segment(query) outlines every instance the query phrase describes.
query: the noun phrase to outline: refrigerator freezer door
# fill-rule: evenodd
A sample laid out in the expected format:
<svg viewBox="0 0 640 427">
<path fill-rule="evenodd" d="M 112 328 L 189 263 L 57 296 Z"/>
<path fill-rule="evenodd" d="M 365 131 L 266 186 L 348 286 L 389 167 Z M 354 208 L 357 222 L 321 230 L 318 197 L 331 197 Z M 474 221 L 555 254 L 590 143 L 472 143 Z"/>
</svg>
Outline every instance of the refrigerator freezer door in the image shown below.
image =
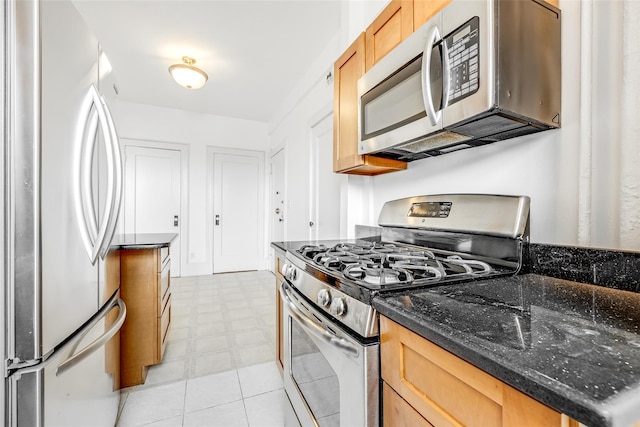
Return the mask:
<svg viewBox="0 0 640 427">
<path fill-rule="evenodd" d="M 119 402 L 119 331 L 126 317 L 126 307 L 117 292 L 100 312 L 72 336 L 44 358 L 40 364 L 13 372 L 9 378 L 7 388 L 11 403 L 9 425 L 16 426 L 28 425 L 39 426 L 113 426 Z"/>
</svg>

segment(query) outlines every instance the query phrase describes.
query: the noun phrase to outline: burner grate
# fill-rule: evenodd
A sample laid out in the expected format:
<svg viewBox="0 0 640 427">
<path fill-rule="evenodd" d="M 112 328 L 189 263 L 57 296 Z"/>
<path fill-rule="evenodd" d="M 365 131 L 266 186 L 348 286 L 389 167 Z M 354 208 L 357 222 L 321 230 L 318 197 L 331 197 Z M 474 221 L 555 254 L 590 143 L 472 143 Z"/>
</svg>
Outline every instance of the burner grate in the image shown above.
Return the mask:
<svg viewBox="0 0 640 427">
<path fill-rule="evenodd" d="M 316 264 L 328 270 L 342 273 L 345 277 L 361 284 L 382 287 L 397 285 L 405 285 L 417 281 L 423 282 L 428 281 L 436 282 L 477 275 L 484 275 L 492 272 L 493 268 L 485 262 L 466 258 L 457 255 L 443 256 L 427 249 L 420 250 L 389 243 L 360 244 L 348 243 L 341 243 L 329 248 L 323 245 L 315 246 L 310 245 L 302 247 L 299 251 L 305 258 L 310 259 Z"/>
</svg>

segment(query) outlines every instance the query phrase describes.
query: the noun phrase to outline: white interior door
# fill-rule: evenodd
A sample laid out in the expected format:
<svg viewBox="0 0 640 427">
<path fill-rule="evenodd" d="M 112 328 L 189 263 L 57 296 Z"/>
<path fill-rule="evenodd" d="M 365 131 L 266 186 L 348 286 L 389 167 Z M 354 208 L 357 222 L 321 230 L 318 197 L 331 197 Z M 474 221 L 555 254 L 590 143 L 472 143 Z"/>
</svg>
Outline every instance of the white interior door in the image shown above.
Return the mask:
<svg viewBox="0 0 640 427">
<path fill-rule="evenodd" d="M 171 243 L 171 277 L 180 276 L 181 256 L 181 233 L 180 202 L 181 180 L 181 152 L 177 150 L 155 148 L 126 145 L 125 150 L 125 233 L 177 233 L 178 237 Z"/>
<path fill-rule="evenodd" d="M 277 242 L 281 242 L 285 240 L 285 195 L 284 191 L 285 181 L 285 152 L 283 148 L 271 157 L 271 176 L 272 180 L 271 191 L 271 206 L 272 210 L 270 214 L 271 220 L 271 241 Z"/>
<path fill-rule="evenodd" d="M 260 246 L 260 196 L 260 158 L 253 155 L 245 155 L 214 153 L 214 166 L 213 177 L 214 181 L 213 204 L 214 225 L 213 230 L 213 273 L 236 271 L 256 270 L 259 266 Z"/>
<path fill-rule="evenodd" d="M 336 239 L 340 238 L 341 214 L 341 194 L 342 188 L 346 183 L 346 175 L 333 173 L 333 119 L 331 113 L 311 128 L 311 148 L 310 152 L 311 172 L 309 237 L 311 240 Z"/>
</svg>

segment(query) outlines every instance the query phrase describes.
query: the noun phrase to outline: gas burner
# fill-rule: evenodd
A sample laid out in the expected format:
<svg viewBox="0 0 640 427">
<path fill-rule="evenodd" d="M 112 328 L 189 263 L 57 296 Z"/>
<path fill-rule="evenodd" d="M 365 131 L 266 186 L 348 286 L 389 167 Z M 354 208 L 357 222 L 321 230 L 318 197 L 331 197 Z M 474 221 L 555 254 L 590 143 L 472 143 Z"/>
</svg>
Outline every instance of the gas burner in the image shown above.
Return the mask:
<svg viewBox="0 0 640 427">
<path fill-rule="evenodd" d="M 389 254 L 390 253 L 398 253 L 409 252 L 409 249 L 407 248 L 400 247 L 394 244 L 375 244 L 374 246 L 370 248 L 373 252 Z"/>
<path fill-rule="evenodd" d="M 346 277 L 353 280 L 371 285 L 377 285 L 381 286 L 385 285 L 406 284 L 413 282 L 413 277 L 409 271 L 401 268 L 390 268 L 377 264 L 357 264 L 346 267 L 343 273 Z"/>
<path fill-rule="evenodd" d="M 323 263 L 324 266 L 331 270 L 344 271 L 348 266 L 360 264 L 363 262 L 359 257 L 351 255 L 344 255 L 342 256 L 338 256 L 328 257 Z"/>
<path fill-rule="evenodd" d="M 459 266 L 464 269 L 464 273 L 471 274 L 479 274 L 488 273 L 493 270 L 490 265 L 482 261 L 476 260 L 464 259 L 457 255 L 453 255 L 448 257 L 443 261 L 455 266 Z"/>
<path fill-rule="evenodd" d="M 414 265 L 427 265 L 432 262 L 436 259 L 435 255 L 431 252 L 425 251 L 421 251 L 419 252 L 413 252 L 397 254 L 391 254 L 387 255 L 387 258 L 390 263 L 398 263 Z"/>
<path fill-rule="evenodd" d="M 365 249 L 360 245 L 352 243 L 340 243 L 336 245 L 330 250 L 340 252 L 351 252 L 356 250 L 360 250 Z"/>
<path fill-rule="evenodd" d="M 297 251 L 305 257 L 308 258 L 312 259 L 318 254 L 326 252 L 327 250 L 326 246 L 321 244 L 322 245 L 304 245 Z"/>
<path fill-rule="evenodd" d="M 323 265 L 327 262 L 325 261 L 335 258 L 348 255 L 346 252 L 330 250 L 326 250 L 323 252 L 318 253 L 311 257 L 316 264 Z"/>
</svg>

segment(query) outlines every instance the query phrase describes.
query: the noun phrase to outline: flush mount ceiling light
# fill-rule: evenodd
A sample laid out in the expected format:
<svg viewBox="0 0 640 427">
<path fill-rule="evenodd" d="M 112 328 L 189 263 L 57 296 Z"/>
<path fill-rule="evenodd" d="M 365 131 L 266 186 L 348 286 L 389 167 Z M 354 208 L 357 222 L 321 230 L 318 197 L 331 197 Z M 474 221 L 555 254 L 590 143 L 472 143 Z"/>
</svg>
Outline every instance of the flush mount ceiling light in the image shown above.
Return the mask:
<svg viewBox="0 0 640 427">
<path fill-rule="evenodd" d="M 203 87 L 208 78 L 207 74 L 200 69 L 194 66 L 196 60 L 187 56 L 182 56 L 183 64 L 175 64 L 169 67 L 169 71 L 175 81 L 180 85 L 188 89 L 197 89 Z"/>
</svg>

